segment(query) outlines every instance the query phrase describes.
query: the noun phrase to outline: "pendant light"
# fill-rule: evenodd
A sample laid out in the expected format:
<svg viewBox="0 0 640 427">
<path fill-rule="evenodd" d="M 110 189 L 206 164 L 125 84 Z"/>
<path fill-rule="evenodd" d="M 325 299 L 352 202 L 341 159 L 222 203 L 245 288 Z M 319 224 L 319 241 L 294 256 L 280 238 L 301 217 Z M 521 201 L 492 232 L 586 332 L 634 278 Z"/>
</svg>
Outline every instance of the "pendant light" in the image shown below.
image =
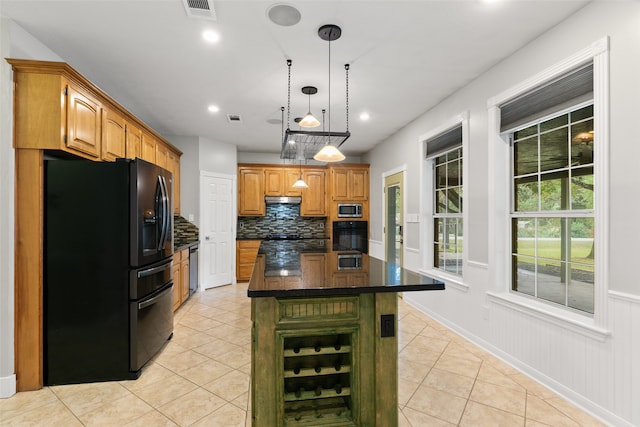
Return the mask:
<svg viewBox="0 0 640 427">
<path fill-rule="evenodd" d="M 319 28 L 319 36 L 324 40 L 328 41 L 329 48 L 328 61 L 328 136 L 326 144 L 324 146 L 313 158 L 318 161 L 329 162 L 336 162 L 344 160 L 345 156 L 341 153 L 337 147 L 330 145 L 331 137 L 331 41 L 337 40 L 341 35 L 341 28 L 335 25 L 325 25 Z M 344 66 L 347 71 L 347 95 L 348 93 L 348 64 Z M 348 102 L 347 104 L 347 118 L 348 116 Z M 348 120 L 347 122 L 347 130 L 348 128 Z"/>
<path fill-rule="evenodd" d="M 310 86 L 306 86 L 301 89 L 302 93 L 308 95 L 309 99 L 309 103 L 308 112 L 302 119 L 299 123 L 300 126 L 306 128 L 312 128 L 317 127 L 321 124 L 312 114 L 310 108 L 310 99 L 311 95 L 316 94 L 318 90 L 316 87 Z"/>
<path fill-rule="evenodd" d="M 308 188 L 308 186 L 304 180 L 303 179 L 301 173 L 301 165 L 302 161 L 300 159 L 300 171 L 298 180 L 293 184 L 293 187 L 296 188 Z"/>
<path fill-rule="evenodd" d="M 297 130 L 293 130 L 289 127 L 291 114 L 291 75 L 292 59 L 286 60 L 288 70 L 287 85 L 287 125 L 282 141 L 280 157 L 294 161 L 314 159 L 324 162 L 340 161 L 345 159 L 338 149 L 350 136 L 349 127 L 349 107 L 348 76 L 349 64 L 345 64 L 346 90 L 346 131 L 341 132 L 331 131 L 330 124 L 330 105 L 329 109 L 329 132 L 324 130 L 325 122 L 323 109 L 323 130 L 305 129 L 301 127 Z M 318 29 L 318 34 L 321 39 L 331 42 L 338 39 L 341 35 L 341 28 L 335 25 L 324 25 Z M 309 97 L 309 114 L 310 112 L 310 95 L 317 93 L 317 88 L 310 86 L 302 87 L 302 92 Z M 329 42 L 329 104 L 331 100 L 331 75 L 330 71 L 331 47 Z M 304 126 L 302 122 L 298 122 L 299 126 Z"/>
</svg>

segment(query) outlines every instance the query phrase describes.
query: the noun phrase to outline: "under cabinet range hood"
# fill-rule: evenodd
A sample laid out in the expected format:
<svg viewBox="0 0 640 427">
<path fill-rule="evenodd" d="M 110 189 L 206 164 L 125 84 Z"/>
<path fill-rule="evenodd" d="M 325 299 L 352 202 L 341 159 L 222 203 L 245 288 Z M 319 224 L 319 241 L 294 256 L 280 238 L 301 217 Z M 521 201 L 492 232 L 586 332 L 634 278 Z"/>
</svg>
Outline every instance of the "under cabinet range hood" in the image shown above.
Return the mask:
<svg viewBox="0 0 640 427">
<path fill-rule="evenodd" d="M 301 204 L 301 196 L 265 196 L 265 202 L 267 205 L 272 204 L 290 204 L 297 205 Z"/>
</svg>

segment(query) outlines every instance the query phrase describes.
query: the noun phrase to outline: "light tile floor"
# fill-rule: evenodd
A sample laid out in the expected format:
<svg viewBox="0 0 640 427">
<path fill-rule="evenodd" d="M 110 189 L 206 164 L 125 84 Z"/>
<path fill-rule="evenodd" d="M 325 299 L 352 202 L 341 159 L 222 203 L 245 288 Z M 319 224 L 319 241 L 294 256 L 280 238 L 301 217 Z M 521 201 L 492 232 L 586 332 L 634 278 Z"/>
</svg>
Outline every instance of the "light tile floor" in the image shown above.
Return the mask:
<svg viewBox="0 0 640 427">
<path fill-rule="evenodd" d="M 251 424 L 249 391 L 250 377 L 250 301 L 246 294 L 247 283 L 221 287 L 197 293 L 176 312 L 174 336 L 157 357 L 145 367 L 139 380 L 46 387 L 39 391 L 18 393 L 10 398 L 0 400 L 0 426 L 170 426 L 245 427 Z M 599 422 L 540 385 L 426 316 L 399 299 L 399 427 L 448 426 L 602 426 Z"/>
</svg>

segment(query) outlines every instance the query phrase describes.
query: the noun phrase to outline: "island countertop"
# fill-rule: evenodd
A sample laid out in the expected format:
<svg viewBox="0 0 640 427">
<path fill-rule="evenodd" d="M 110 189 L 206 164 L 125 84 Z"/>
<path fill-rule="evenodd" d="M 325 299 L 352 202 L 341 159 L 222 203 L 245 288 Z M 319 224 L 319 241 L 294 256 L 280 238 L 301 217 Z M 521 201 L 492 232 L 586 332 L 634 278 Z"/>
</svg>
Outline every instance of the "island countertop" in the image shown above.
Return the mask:
<svg viewBox="0 0 640 427">
<path fill-rule="evenodd" d="M 445 286 L 442 281 L 410 271 L 395 264 L 383 261 L 360 252 L 348 250 L 335 250 L 327 246 L 328 241 L 320 239 L 307 239 L 290 241 L 262 241 L 248 288 L 248 297 L 274 297 L 278 298 L 297 297 L 328 297 L 342 295 L 354 295 L 368 293 L 399 292 L 433 290 L 444 290 Z"/>
</svg>

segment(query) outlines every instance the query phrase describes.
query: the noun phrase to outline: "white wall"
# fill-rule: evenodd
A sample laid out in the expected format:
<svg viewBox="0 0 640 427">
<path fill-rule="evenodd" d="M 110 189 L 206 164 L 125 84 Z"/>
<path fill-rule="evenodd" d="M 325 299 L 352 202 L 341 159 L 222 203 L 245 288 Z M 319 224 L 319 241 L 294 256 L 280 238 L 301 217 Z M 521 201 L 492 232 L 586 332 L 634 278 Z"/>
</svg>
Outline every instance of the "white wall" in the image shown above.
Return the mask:
<svg viewBox="0 0 640 427">
<path fill-rule="evenodd" d="M 184 153 L 181 158 L 180 171 L 180 215 L 188 220 L 193 214 L 193 222 L 200 227 L 200 172 L 210 172 L 235 176 L 237 172 L 237 153 L 235 145 L 217 142 L 202 137 L 190 136 L 162 135 Z"/>
<path fill-rule="evenodd" d="M 371 162 L 371 206 L 382 204 L 382 173 L 407 165 L 407 186 L 405 193 L 407 212 L 417 212 L 421 189 L 418 138 L 463 111 L 469 111 L 470 141 L 465 160 L 470 169 L 464 181 L 469 185 L 466 195 L 470 204 L 464 219 L 469 222 L 467 263 L 465 267 L 465 287 L 449 283 L 445 292 L 405 293 L 404 299 L 446 324 L 612 425 L 640 425 L 640 285 L 635 268 L 638 254 L 637 243 L 640 236 L 640 221 L 635 221 L 635 214 L 640 211 L 640 179 L 636 171 L 640 152 L 637 134 L 637 101 L 640 97 L 640 1 L 595 1 L 532 42 L 420 117 L 371 151 L 365 160 Z M 493 236 L 488 235 L 490 220 L 489 157 L 487 100 L 589 46 L 606 36 L 610 37 L 610 184 L 608 189 L 610 260 L 605 326 L 609 336 L 594 336 L 551 319 L 501 304 L 486 293 L 505 286 L 500 283 L 490 283 L 496 265 L 489 265 L 488 243 Z M 418 238 L 406 239 L 405 266 L 415 270 L 423 269 L 424 251 Z M 374 246 L 382 240 L 382 211 L 371 211 L 371 233 Z M 419 232 L 418 224 L 407 224 L 407 236 Z"/>
</svg>

